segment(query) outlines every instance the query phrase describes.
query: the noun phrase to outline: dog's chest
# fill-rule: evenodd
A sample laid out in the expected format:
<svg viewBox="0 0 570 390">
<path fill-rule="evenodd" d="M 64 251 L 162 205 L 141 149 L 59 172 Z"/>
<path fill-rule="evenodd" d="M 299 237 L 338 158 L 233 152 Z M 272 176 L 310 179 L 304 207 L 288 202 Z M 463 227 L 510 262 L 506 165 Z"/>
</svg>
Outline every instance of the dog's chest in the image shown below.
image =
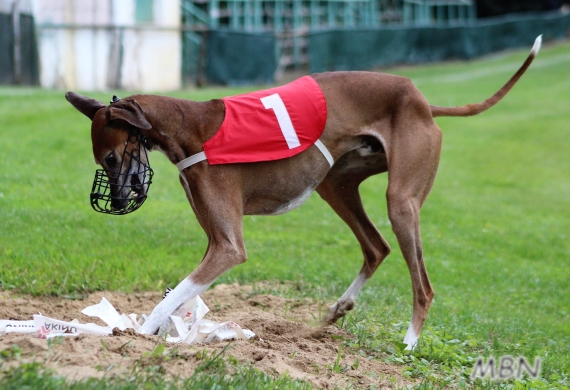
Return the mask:
<svg viewBox="0 0 570 390">
<path fill-rule="evenodd" d="M 242 166 L 244 174 L 243 180 L 244 190 L 244 215 L 277 215 L 286 213 L 295 209 L 303 204 L 322 181 L 329 169 L 326 161 L 316 148 L 292 159 L 276 162 L 254 164 L 250 167 Z"/>
<path fill-rule="evenodd" d="M 245 206 L 244 213 L 246 215 L 278 215 L 286 213 L 300 207 L 310 196 L 315 189 L 318 183 L 314 183 L 306 186 L 301 190 L 292 194 L 280 194 L 270 193 L 260 194 L 248 199 Z"/>
<path fill-rule="evenodd" d="M 286 213 L 295 209 L 301 206 L 310 196 L 314 190 L 314 187 L 309 187 L 299 196 L 284 204 L 271 212 L 270 211 L 270 215 L 278 215 Z"/>
</svg>

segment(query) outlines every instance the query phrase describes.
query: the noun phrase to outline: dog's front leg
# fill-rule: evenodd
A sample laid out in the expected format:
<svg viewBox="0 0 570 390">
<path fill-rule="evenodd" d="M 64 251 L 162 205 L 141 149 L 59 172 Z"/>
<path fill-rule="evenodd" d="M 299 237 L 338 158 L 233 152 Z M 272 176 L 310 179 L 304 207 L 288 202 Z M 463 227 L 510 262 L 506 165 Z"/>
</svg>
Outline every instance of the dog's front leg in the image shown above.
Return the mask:
<svg viewBox="0 0 570 390">
<path fill-rule="evenodd" d="M 188 197 L 198 220 L 208 236 L 208 249 L 200 265 L 159 303 L 153 310 L 146 322 L 139 328 L 139 333 L 146 334 L 153 334 L 160 329 L 159 334 L 165 331 L 169 323 L 169 316 L 181 305 L 197 295 L 201 294 L 222 274 L 234 266 L 244 262 L 247 258 L 243 238 L 242 228 L 243 206 L 239 189 L 227 188 L 232 183 L 227 180 L 225 184 L 217 187 L 210 182 L 202 185 L 194 186 L 191 192 L 187 184 L 183 182 Z M 227 194 L 237 194 L 228 198 Z"/>
<path fill-rule="evenodd" d="M 155 307 L 149 317 L 139 330 L 139 333 L 146 334 L 153 334 L 160 329 L 162 334 L 169 324 L 169 316 L 181 305 L 196 296 L 203 293 L 220 275 L 234 266 L 245 261 L 246 257 L 243 242 L 241 235 L 241 220 L 239 226 L 239 236 L 224 237 L 217 234 L 210 237 L 207 253 L 198 268 L 182 281 Z"/>
</svg>

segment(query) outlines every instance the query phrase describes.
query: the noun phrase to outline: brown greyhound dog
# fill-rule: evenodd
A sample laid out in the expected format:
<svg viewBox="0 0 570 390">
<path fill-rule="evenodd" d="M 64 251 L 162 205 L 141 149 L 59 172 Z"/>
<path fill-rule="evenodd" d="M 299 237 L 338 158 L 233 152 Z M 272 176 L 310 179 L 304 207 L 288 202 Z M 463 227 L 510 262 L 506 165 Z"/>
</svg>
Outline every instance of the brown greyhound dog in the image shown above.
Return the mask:
<svg viewBox="0 0 570 390">
<path fill-rule="evenodd" d="M 410 350 L 416 345 L 434 295 L 424 263 L 420 233 L 420 210 L 434 182 L 439 161 L 442 135 L 433 118 L 440 116 L 467 116 L 479 114 L 496 104 L 514 85 L 527 69 L 538 52 L 542 40 L 539 36 L 523 65 L 499 91 L 483 102 L 457 107 L 431 106 L 408 78 L 373 72 L 332 72 L 312 75 L 326 99 L 327 118 L 320 140 L 334 161 L 328 161 L 317 147 L 311 146 L 301 153 L 285 159 L 250 163 L 212 164 L 201 160 L 180 170 L 180 181 L 198 221 L 208 236 L 207 251 L 199 266 L 157 305 L 139 331 L 144 334 L 163 333 L 170 321 L 169 316 L 186 301 L 203 292 L 225 271 L 247 260 L 243 238 L 242 215 L 273 215 L 289 211 L 303 203 L 315 189 L 352 230 L 361 246 L 365 261 L 359 274 L 347 290 L 330 309 L 324 321 L 329 324 L 335 322 L 353 308 L 358 293 L 390 252 L 390 247 L 367 216 L 358 191 L 359 184 L 372 175 L 388 172 L 387 198 L 389 219 L 410 272 L 413 292 L 413 310 L 410 324 L 404 342 Z M 138 165 L 149 164 L 145 151 L 160 150 L 174 165 L 203 151 L 203 145 L 216 134 L 226 116 L 226 106 L 222 100 L 199 102 L 161 96 L 137 95 L 107 105 L 69 91 L 65 97 L 77 109 L 92 120 L 91 132 L 95 159 L 104 169 L 110 181 L 112 196 L 117 197 L 125 181 L 136 183 L 128 198 L 146 195 L 148 186 L 141 174 L 127 168 L 117 174 L 117 167 L 133 157 L 129 140 L 134 130 L 145 137 Z M 124 207 L 119 201 L 113 208 Z"/>
</svg>

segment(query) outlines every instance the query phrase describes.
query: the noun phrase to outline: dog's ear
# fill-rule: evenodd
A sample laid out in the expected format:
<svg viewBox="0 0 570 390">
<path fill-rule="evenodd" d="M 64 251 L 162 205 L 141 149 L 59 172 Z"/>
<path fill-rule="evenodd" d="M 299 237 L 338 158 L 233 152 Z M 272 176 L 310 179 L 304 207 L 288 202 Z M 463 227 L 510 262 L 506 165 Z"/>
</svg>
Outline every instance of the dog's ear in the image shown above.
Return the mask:
<svg viewBox="0 0 570 390">
<path fill-rule="evenodd" d="M 79 111 L 85 115 L 92 120 L 98 110 L 105 107 L 105 104 L 94 99 L 83 96 L 70 91 L 65 94 L 66 99 Z"/>
<path fill-rule="evenodd" d="M 153 128 L 147 120 L 142 109 L 135 99 L 123 99 L 109 106 L 109 120 L 121 119 L 138 128 L 146 130 Z"/>
</svg>

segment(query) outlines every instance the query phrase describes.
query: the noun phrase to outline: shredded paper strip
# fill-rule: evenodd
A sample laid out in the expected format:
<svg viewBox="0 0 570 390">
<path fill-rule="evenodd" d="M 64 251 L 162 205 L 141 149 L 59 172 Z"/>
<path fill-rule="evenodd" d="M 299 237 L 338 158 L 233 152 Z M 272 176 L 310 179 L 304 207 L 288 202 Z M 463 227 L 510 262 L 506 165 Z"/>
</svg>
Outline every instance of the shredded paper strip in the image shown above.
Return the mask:
<svg viewBox="0 0 570 390">
<path fill-rule="evenodd" d="M 112 334 L 114 327 L 120 330 L 133 329 L 137 331 L 147 318 L 143 313 L 139 318 L 133 313 L 128 315 L 120 314 L 107 299 L 103 298 L 99 304 L 89 306 L 82 310 L 83 314 L 101 319 L 108 326 L 102 326 L 91 323 L 82 324 L 76 319 L 69 322 L 51 318 L 38 314 L 33 316 L 33 320 L 22 321 L 10 320 L 0 320 L 0 336 L 13 332 L 33 334 L 40 338 L 46 339 L 59 336 L 70 337 L 86 334 L 105 336 Z M 196 296 L 178 308 L 176 312 L 170 316 L 171 323 L 167 331 L 166 341 L 172 343 L 183 343 L 191 345 L 209 343 L 231 339 L 246 340 L 256 335 L 251 330 L 243 329 L 237 324 L 231 321 L 220 323 L 204 319 L 209 309 L 200 297 Z"/>
</svg>

